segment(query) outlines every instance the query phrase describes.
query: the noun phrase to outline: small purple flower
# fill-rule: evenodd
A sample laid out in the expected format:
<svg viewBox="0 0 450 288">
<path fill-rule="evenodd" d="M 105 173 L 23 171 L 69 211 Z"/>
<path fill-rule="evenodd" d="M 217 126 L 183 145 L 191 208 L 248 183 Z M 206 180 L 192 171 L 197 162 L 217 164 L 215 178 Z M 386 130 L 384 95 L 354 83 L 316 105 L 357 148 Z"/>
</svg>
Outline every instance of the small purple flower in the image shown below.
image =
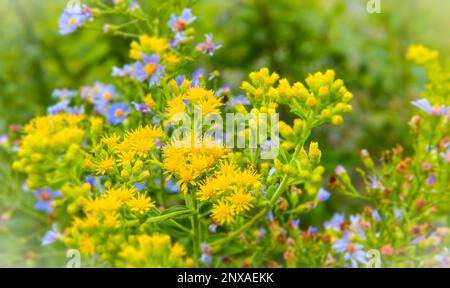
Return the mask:
<svg viewBox="0 0 450 288">
<path fill-rule="evenodd" d="M 344 222 L 345 220 L 345 216 L 342 214 L 336 213 L 332 218 L 331 220 L 324 223 L 324 227 L 330 229 L 340 230 L 341 226 Z"/>
<path fill-rule="evenodd" d="M 200 259 L 198 260 L 201 262 L 206 264 L 210 264 L 212 261 L 212 252 L 211 247 L 206 244 L 206 242 L 203 242 L 202 245 L 202 254 Z"/>
<path fill-rule="evenodd" d="M 67 109 L 70 102 L 70 100 L 64 100 L 48 107 L 47 110 L 47 114 L 51 115 L 55 115 L 60 113 L 62 112 L 66 112 Z"/>
<path fill-rule="evenodd" d="M 108 104 L 115 98 L 116 94 L 116 89 L 112 84 L 106 85 L 101 84 L 99 83 L 95 89 L 98 91 L 94 98 L 95 110 L 98 113 L 103 113 L 107 105 Z"/>
<path fill-rule="evenodd" d="M 55 224 L 53 224 L 51 229 L 47 231 L 41 241 L 41 245 L 44 246 L 52 244 L 60 237 L 60 235 L 57 230 L 57 225 Z"/>
<path fill-rule="evenodd" d="M 440 267 L 443 268 L 450 268 L 450 255 L 447 247 L 445 247 L 443 251 L 439 254 L 434 257 L 434 260 L 440 263 Z"/>
<path fill-rule="evenodd" d="M 62 196 L 60 192 L 58 191 L 53 191 L 48 188 L 44 188 L 46 189 L 39 189 L 34 192 L 35 197 L 37 197 L 39 201 L 33 206 L 36 210 L 49 213 L 53 211 L 53 205 L 55 198 L 61 198 Z"/>
<path fill-rule="evenodd" d="M 130 64 L 126 64 L 121 68 L 117 67 L 113 67 L 112 74 L 113 77 L 122 77 L 129 76 L 134 74 L 134 66 Z"/>
<path fill-rule="evenodd" d="M 137 111 L 138 111 L 144 114 L 153 113 L 151 109 L 150 109 L 146 103 L 141 103 L 131 102 L 131 103 Z"/>
<path fill-rule="evenodd" d="M 126 103 L 116 103 L 112 104 L 108 111 L 108 121 L 113 125 L 117 125 L 125 121 L 126 117 L 126 115 L 130 113 L 130 109 Z"/>
<path fill-rule="evenodd" d="M 135 68 L 136 78 L 140 81 L 144 81 L 150 78 L 150 87 L 161 84 L 159 78 L 162 78 L 164 76 L 164 72 L 165 66 L 159 65 L 160 59 L 158 55 L 154 54 L 150 56 L 142 54 L 141 58 L 142 58 L 143 62 L 137 62 Z"/>
<path fill-rule="evenodd" d="M 185 33 L 176 33 L 174 37 L 170 43 L 170 47 L 173 47 L 171 48 L 178 46 L 179 44 L 183 44 L 187 42 L 188 38 Z"/>
<path fill-rule="evenodd" d="M 181 15 L 177 17 L 175 14 L 172 14 L 170 19 L 168 23 L 169 27 L 171 28 L 173 32 L 182 32 L 186 29 L 188 25 L 195 21 L 196 17 L 192 15 L 191 9 L 187 9 L 187 8 L 183 10 Z"/>
<path fill-rule="evenodd" d="M 394 212 L 394 216 L 397 221 L 401 221 L 403 218 L 403 211 L 400 209 L 395 209 Z"/>
<path fill-rule="evenodd" d="M 428 99 L 423 98 L 415 101 L 410 102 L 415 106 L 427 113 L 434 116 L 447 115 L 450 111 L 450 107 L 447 107 L 443 105 L 439 106 L 432 106 L 429 101 Z"/>
<path fill-rule="evenodd" d="M 266 218 L 269 222 L 273 222 L 274 218 L 273 212 L 271 210 L 266 214 Z"/>
<path fill-rule="evenodd" d="M 67 89 L 63 88 L 65 89 L 55 89 L 52 93 L 52 98 L 65 99 L 70 99 L 76 96 L 77 95 L 77 91 Z"/>
<path fill-rule="evenodd" d="M 231 93 L 231 89 L 232 89 L 231 85 L 226 85 L 228 84 L 224 85 L 221 88 L 216 91 L 216 96 L 230 95 Z M 210 80 L 210 78 L 207 79 Z"/>
<path fill-rule="evenodd" d="M 204 54 L 209 54 L 207 55 L 213 56 L 215 51 L 221 48 L 222 47 L 221 45 L 214 42 L 213 41 L 213 35 L 211 34 L 207 34 L 205 35 L 206 39 L 204 42 L 198 44 L 196 48 L 201 52 Z"/>
<path fill-rule="evenodd" d="M 208 226 L 208 229 L 211 234 L 212 233 L 216 233 L 217 231 L 217 224 L 213 224 L 215 223 L 211 224 Z"/>
<path fill-rule="evenodd" d="M 140 182 L 136 183 L 133 185 L 136 190 L 138 191 L 142 191 L 148 187 L 146 186 L 145 182 L 141 182 L 139 183 Z"/>
<path fill-rule="evenodd" d="M 92 11 L 85 6 L 81 9 L 65 9 L 63 13 L 60 17 L 58 23 L 59 21 L 59 33 L 62 35 L 70 34 L 77 30 L 83 23 L 89 20 L 93 20 Z"/>
<path fill-rule="evenodd" d="M 373 210 L 372 213 L 372 218 L 373 218 L 375 222 L 380 222 L 382 220 L 380 215 L 378 211 L 377 210 Z"/>
<path fill-rule="evenodd" d="M 307 232 L 311 233 L 312 234 L 317 234 L 318 230 L 317 228 L 313 226 L 309 226 L 307 230 Z"/>
<path fill-rule="evenodd" d="M 430 175 L 427 180 L 427 185 L 429 186 L 433 186 L 435 184 L 436 180 L 436 176 L 434 175 Z"/>
<path fill-rule="evenodd" d="M 6 145 L 4 144 L 8 143 L 8 135 L 4 134 L 1 134 L 0 137 L 0 145 Z"/>
<path fill-rule="evenodd" d="M 191 87 L 202 86 L 201 80 L 202 81 L 205 77 L 205 72 L 203 68 L 198 68 L 200 69 L 195 70 L 192 75 Z"/>
<path fill-rule="evenodd" d="M 344 236 L 340 239 L 336 240 L 333 244 L 333 249 L 338 253 L 344 253 L 344 260 L 350 261 L 351 267 L 356 268 L 361 264 L 365 265 L 367 264 L 366 257 L 366 253 L 362 250 L 363 246 L 360 244 L 352 243 L 349 239 L 349 233 L 344 233 Z"/>
<path fill-rule="evenodd" d="M 338 175 L 342 175 L 346 173 L 346 171 L 345 167 L 341 166 L 343 165 L 338 165 L 337 167 L 336 165 L 335 172 Z"/>
<path fill-rule="evenodd" d="M 331 197 L 331 193 L 326 190 L 322 188 L 320 188 L 317 195 L 317 200 L 320 202 L 324 202 L 330 198 Z"/>
<path fill-rule="evenodd" d="M 288 221 L 289 225 L 294 228 L 299 228 L 300 222 L 300 220 L 298 219 L 292 219 Z"/>
</svg>

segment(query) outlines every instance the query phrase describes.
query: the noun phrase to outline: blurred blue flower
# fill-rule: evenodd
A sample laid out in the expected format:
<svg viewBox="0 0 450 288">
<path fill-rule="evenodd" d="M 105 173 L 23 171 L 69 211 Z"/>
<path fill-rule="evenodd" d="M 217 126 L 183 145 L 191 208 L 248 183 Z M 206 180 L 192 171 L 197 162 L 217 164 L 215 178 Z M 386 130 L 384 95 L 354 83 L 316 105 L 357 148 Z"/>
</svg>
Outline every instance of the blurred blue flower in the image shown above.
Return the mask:
<svg viewBox="0 0 450 288">
<path fill-rule="evenodd" d="M 447 107 L 443 105 L 439 106 L 435 106 L 433 107 L 430 103 L 428 99 L 423 98 L 415 101 L 410 102 L 415 106 L 427 113 L 434 116 L 447 115 L 450 111 L 450 107 Z"/>
<path fill-rule="evenodd" d="M 341 239 L 336 240 L 333 244 L 332 248 L 338 253 L 344 253 L 344 261 L 350 261 L 351 267 L 355 268 L 359 267 L 359 264 L 367 265 L 366 256 L 366 252 L 362 251 L 363 245 L 355 243 L 352 243 L 349 239 L 350 234 L 346 232 Z"/>
<path fill-rule="evenodd" d="M 188 25 L 195 21 L 196 17 L 192 15 L 191 9 L 187 9 L 187 8 L 182 11 L 181 15 L 177 17 L 175 14 L 172 14 L 168 23 L 169 27 L 171 28 L 173 32 L 181 32 L 185 30 L 186 29 Z"/>
<path fill-rule="evenodd" d="M 61 198 L 62 194 L 58 191 L 52 191 L 52 190 L 48 188 L 43 188 L 45 189 L 39 189 L 34 192 L 35 197 L 39 200 L 34 206 L 36 210 L 49 213 L 53 211 L 53 203 L 56 197 L 57 198 Z"/>
<path fill-rule="evenodd" d="M 317 199 L 319 202 L 323 202 L 327 200 L 331 197 L 331 193 L 327 191 L 323 188 L 320 188 L 317 195 Z"/>
<path fill-rule="evenodd" d="M 144 81 L 150 78 L 150 82 L 149 83 L 150 87 L 160 84 L 159 78 L 162 78 L 164 76 L 164 72 L 165 66 L 159 65 L 160 59 L 158 55 L 154 54 L 150 56 L 143 54 L 141 57 L 143 62 L 136 62 L 135 70 L 136 78 L 140 81 Z"/>
<path fill-rule="evenodd" d="M 126 117 L 126 115 L 130 113 L 130 109 L 126 103 L 116 103 L 112 104 L 108 111 L 108 121 L 113 125 L 117 125 L 125 121 Z"/>
<path fill-rule="evenodd" d="M 196 48 L 202 53 L 205 54 L 209 54 L 207 55 L 213 56 L 215 51 L 221 48 L 222 47 L 221 45 L 214 42 L 213 39 L 213 35 L 211 34 L 207 34 L 205 35 L 206 39 L 204 42 L 198 44 Z"/>
<path fill-rule="evenodd" d="M 57 89 L 53 90 L 52 94 L 52 98 L 65 99 L 70 99 L 76 96 L 77 95 L 77 91 L 73 90 L 65 89 L 66 88 L 62 89 Z"/>
<path fill-rule="evenodd" d="M 345 216 L 342 214 L 336 213 L 332 218 L 331 220 L 324 223 L 324 227 L 327 228 L 331 229 L 340 230 L 341 226 L 344 222 L 345 220 Z"/>
<path fill-rule="evenodd" d="M 81 9 L 65 9 L 58 21 L 59 25 L 59 34 L 64 35 L 69 34 L 75 31 L 85 22 L 93 19 L 91 10 L 85 6 Z"/>
<path fill-rule="evenodd" d="M 59 238 L 59 234 L 57 230 L 57 225 L 55 224 L 53 224 L 51 229 L 47 231 L 41 241 L 41 245 L 44 246 L 52 244 Z"/>
<path fill-rule="evenodd" d="M 150 109 L 146 103 L 137 103 L 133 101 L 131 103 L 137 111 L 138 111 L 144 114 L 153 113 L 151 109 Z"/>
</svg>

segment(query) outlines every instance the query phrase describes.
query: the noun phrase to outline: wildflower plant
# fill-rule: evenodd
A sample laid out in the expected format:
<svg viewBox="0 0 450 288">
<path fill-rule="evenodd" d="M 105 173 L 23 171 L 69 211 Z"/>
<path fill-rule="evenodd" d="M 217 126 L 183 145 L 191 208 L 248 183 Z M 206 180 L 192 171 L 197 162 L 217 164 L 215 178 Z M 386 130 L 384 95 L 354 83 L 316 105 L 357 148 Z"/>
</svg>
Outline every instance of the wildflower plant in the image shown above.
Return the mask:
<svg viewBox="0 0 450 288">
<path fill-rule="evenodd" d="M 120 267 L 239 267 L 366 266 L 369 262 L 367 251 L 379 248 L 388 263 L 406 263 L 410 266 L 423 265 L 419 256 L 443 255 L 443 243 L 448 243 L 448 228 L 434 228 L 430 222 L 433 214 L 444 219 L 448 212 L 449 141 L 448 134 L 448 105 L 449 73 L 439 65 L 437 53 L 420 46 L 413 46 L 406 57 L 428 68 L 430 81 L 421 99 L 412 103 L 423 111 L 411 120 L 410 127 L 415 140 L 413 153 L 407 157 L 400 145 L 384 154 L 381 164 L 377 166 L 365 149 L 361 153 L 365 170 L 359 169 L 365 189 L 360 193 L 343 167 L 337 167 L 328 185 L 324 184 L 326 170 L 320 161 L 327 154 L 311 136 L 314 130 L 323 125 L 343 125 L 345 113 L 351 112 L 353 95 L 332 69 L 311 74 L 302 82 L 291 82 L 265 67 L 251 73 L 240 87 L 245 96 L 235 96 L 235 90 L 227 85 L 220 86 L 220 72 L 207 73 L 202 69 L 190 70 L 198 58 L 211 56 L 221 47 L 209 33 L 204 38 L 195 31 L 196 17 L 189 8 L 172 13 L 172 2 L 158 8 L 160 19 L 151 19 L 140 7 L 137 1 L 90 1 L 78 11 L 64 10 L 59 22 L 61 34 L 77 33 L 84 28 L 101 30 L 109 37 L 123 37 L 129 44 L 129 61 L 111 69 L 111 84 L 95 83 L 75 91 L 64 89 L 55 90 L 52 97 L 59 101 L 48 109 L 48 115 L 35 117 L 24 127 L 13 168 L 27 176 L 25 186 L 36 194 L 35 210 L 49 214 L 48 232 L 43 236 L 42 245 L 63 242 L 69 249 L 79 249 L 93 266 Z M 300 218 L 333 197 L 334 190 L 368 203 L 362 214 L 347 217 L 338 213 L 321 228 L 300 226 Z M 211 121 L 228 113 L 236 112 L 250 119 L 236 134 L 212 133 L 230 124 Z M 288 111 L 294 119 L 291 123 L 276 120 L 280 109 Z M 233 144 L 241 135 L 246 139 L 243 146 Z M 260 156 L 269 151 L 275 152 L 270 160 Z M 115 16 L 125 22 L 106 23 Z M 262 134 L 255 136 L 252 128 L 262 128 Z"/>
</svg>

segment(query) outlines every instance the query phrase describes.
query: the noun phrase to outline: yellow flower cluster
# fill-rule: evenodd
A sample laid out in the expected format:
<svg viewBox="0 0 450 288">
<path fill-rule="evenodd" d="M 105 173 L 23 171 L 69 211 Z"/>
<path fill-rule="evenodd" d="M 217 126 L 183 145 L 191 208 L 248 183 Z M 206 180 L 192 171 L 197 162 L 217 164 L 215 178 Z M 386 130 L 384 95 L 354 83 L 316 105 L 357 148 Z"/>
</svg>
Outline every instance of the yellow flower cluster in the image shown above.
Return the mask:
<svg viewBox="0 0 450 288">
<path fill-rule="evenodd" d="M 157 142 L 165 135 L 160 127 L 145 126 L 126 132 L 123 137 L 116 134 L 107 135 L 102 138 L 100 142 L 93 150 L 95 155 L 87 157 L 84 162 L 84 168 L 92 170 L 98 175 L 112 175 L 116 173 L 125 181 L 130 179 L 133 176 L 138 178 L 137 181 L 140 181 L 147 176 L 149 172 L 143 169 L 144 161 L 149 158 L 150 153 L 156 146 Z"/>
<path fill-rule="evenodd" d="M 62 114 L 50 115 L 35 118 L 28 124 L 24 128 L 25 135 L 22 139 L 18 153 L 18 158 L 13 165 L 14 169 L 28 174 L 28 179 L 27 183 L 28 187 L 32 189 L 42 187 L 51 186 L 54 181 L 66 179 L 67 172 L 57 168 L 76 166 L 77 161 L 81 161 L 80 153 L 82 141 L 88 133 L 87 129 L 89 124 L 85 115 L 70 115 Z M 48 168 L 44 170 L 40 168 L 44 166 Z"/>
<path fill-rule="evenodd" d="M 280 75 L 274 73 L 270 74 L 268 68 L 263 68 L 258 71 L 250 74 L 251 83 L 244 81 L 240 87 L 246 91 L 248 99 L 256 106 L 267 106 L 274 102 L 291 106 L 292 112 L 304 119 L 316 117 L 318 121 L 325 122 L 330 122 L 335 125 L 340 125 L 343 121 L 341 114 L 350 112 L 353 107 L 347 103 L 354 97 L 344 85 L 343 79 L 335 79 L 335 72 L 332 70 L 328 70 L 324 73 L 320 72 L 310 75 L 306 79 L 306 86 L 300 82 L 295 82 L 292 86 L 286 78 L 278 80 Z"/>
<path fill-rule="evenodd" d="M 176 54 L 170 51 L 169 47 L 170 48 L 168 39 L 155 37 L 146 35 L 142 35 L 139 37 L 139 41 L 133 41 L 131 44 L 130 54 L 130 58 L 134 60 L 140 60 L 143 53 L 149 55 L 154 54 L 158 54 L 161 58 L 162 63 L 167 64 L 168 68 L 172 67 L 176 65 L 180 62 L 179 56 Z"/>
<path fill-rule="evenodd" d="M 180 94 L 167 102 L 167 115 L 170 121 L 175 121 L 179 120 L 176 116 L 181 113 L 193 113 L 195 107 L 200 108 L 203 116 L 205 116 L 212 113 L 216 114 L 220 113 L 220 109 L 223 105 L 222 101 L 220 97 L 216 97 L 214 91 L 205 89 L 205 88 L 196 86 L 192 88 L 187 89 L 184 93 Z"/>
<path fill-rule="evenodd" d="M 417 64 L 420 65 L 426 64 L 436 60 L 439 58 L 439 52 L 435 50 L 432 50 L 422 45 L 413 45 L 409 47 L 409 48 L 406 55 L 406 59 L 412 61 Z"/>
<path fill-rule="evenodd" d="M 238 215 L 243 212 L 248 211 L 253 207 L 253 203 L 255 199 L 251 192 L 260 189 L 260 177 L 252 168 L 244 169 L 240 169 L 233 160 L 224 159 L 219 164 L 213 175 L 204 180 L 198 189 L 197 196 L 200 201 L 209 201 L 213 203 L 212 214 L 212 220 L 220 225 L 233 223 Z"/>
<path fill-rule="evenodd" d="M 171 144 L 163 150 L 164 155 L 163 166 L 166 174 L 169 174 L 169 178 L 174 175 L 177 180 L 183 193 L 187 193 L 189 184 L 191 186 L 198 186 L 198 182 L 205 174 L 211 170 L 218 160 L 224 155 L 225 151 L 222 145 L 216 144 L 212 138 L 208 137 L 201 139 L 196 138 L 191 133 L 181 138 L 176 138 L 172 139 Z"/>
<path fill-rule="evenodd" d="M 311 142 L 309 146 L 308 153 L 302 148 L 297 159 L 292 166 L 279 160 L 275 160 L 275 166 L 277 173 L 287 174 L 294 175 L 302 179 L 306 190 L 310 194 L 315 194 L 319 189 L 323 179 L 324 167 L 319 165 L 321 158 L 321 152 L 318 146 L 318 142 Z"/>
<path fill-rule="evenodd" d="M 170 236 L 163 234 L 155 234 L 151 235 L 143 234 L 131 236 L 127 244 L 122 246 L 119 256 L 121 260 L 118 264 L 119 267 L 126 267 L 130 268 L 139 267 L 147 267 L 154 268 L 171 267 L 176 268 L 187 267 L 191 267 L 194 265 L 192 258 L 186 258 L 186 253 L 183 245 L 177 242 L 172 246 Z"/>
<path fill-rule="evenodd" d="M 111 188 L 97 197 L 91 196 L 79 197 L 77 200 L 77 205 L 82 208 L 82 216 L 74 217 L 70 227 L 66 229 L 66 243 L 72 247 L 79 247 L 83 254 L 91 255 L 95 252 L 106 252 L 108 248 L 104 247 L 104 243 L 109 243 L 103 237 L 111 238 L 118 234 L 119 229 L 126 226 L 126 221 L 134 219 L 143 215 L 155 207 L 154 203 L 150 197 L 143 194 L 138 193 L 135 188 L 123 187 Z"/>
</svg>

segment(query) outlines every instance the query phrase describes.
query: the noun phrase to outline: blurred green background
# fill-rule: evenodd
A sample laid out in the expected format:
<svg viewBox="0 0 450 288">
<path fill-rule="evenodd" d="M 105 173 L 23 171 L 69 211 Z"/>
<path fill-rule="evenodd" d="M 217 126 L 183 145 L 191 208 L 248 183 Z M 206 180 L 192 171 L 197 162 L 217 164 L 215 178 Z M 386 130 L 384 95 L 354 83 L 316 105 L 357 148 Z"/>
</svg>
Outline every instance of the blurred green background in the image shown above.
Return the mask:
<svg viewBox="0 0 450 288">
<path fill-rule="evenodd" d="M 325 127 L 312 137 L 320 141 L 324 154 L 323 160 L 326 167 L 331 170 L 338 164 L 353 166 L 358 160 L 358 149 L 365 147 L 374 155 L 398 143 L 403 143 L 408 148 L 408 121 L 413 110 L 409 102 L 418 96 L 425 80 L 424 72 L 406 62 L 404 55 L 409 44 L 420 43 L 439 50 L 445 58 L 450 54 L 450 39 L 446 36 L 450 27 L 450 0 L 381 0 L 382 14 L 369 14 L 366 10 L 367 0 L 202 0 L 193 9 L 197 17 L 195 28 L 201 34 L 211 31 L 224 46 L 211 58 L 205 58 L 199 66 L 219 70 L 227 83 L 237 87 L 250 71 L 266 66 L 292 81 L 303 80 L 309 73 L 330 68 L 335 69 L 338 77 L 344 79 L 355 96 L 353 112 L 342 127 Z M 6 133 L 10 124 L 24 123 L 34 115 L 43 113 L 51 101 L 51 91 L 56 88 L 76 88 L 98 81 L 109 82 L 111 66 L 127 63 L 128 43 L 122 39 L 108 36 L 96 31 L 82 31 L 63 37 L 58 34 L 58 18 L 68 1 L 62 0 L 1 0 L 0 8 L 0 134 Z M 14 212 L 14 218 L 6 224 L 0 222 L 0 266 L 49 265 L 64 265 L 54 257 L 55 247 L 39 248 L 38 241 L 47 227 L 42 226 L 43 220 L 26 214 L 28 209 L 20 208 L 24 198 L 33 196 L 20 191 L 21 179 L 9 170 L 10 157 L 0 149 L 0 214 L 9 211 Z M 336 207 L 324 206 L 327 211 L 316 210 L 315 214 L 329 215 Z M 140 0 L 142 7 L 157 5 L 158 1 Z M 344 201 L 336 197 L 328 205 L 335 206 Z M 314 213 L 309 220 L 313 224 L 323 220 L 314 218 Z M 29 254 L 30 247 L 36 250 L 36 254 Z"/>
</svg>

